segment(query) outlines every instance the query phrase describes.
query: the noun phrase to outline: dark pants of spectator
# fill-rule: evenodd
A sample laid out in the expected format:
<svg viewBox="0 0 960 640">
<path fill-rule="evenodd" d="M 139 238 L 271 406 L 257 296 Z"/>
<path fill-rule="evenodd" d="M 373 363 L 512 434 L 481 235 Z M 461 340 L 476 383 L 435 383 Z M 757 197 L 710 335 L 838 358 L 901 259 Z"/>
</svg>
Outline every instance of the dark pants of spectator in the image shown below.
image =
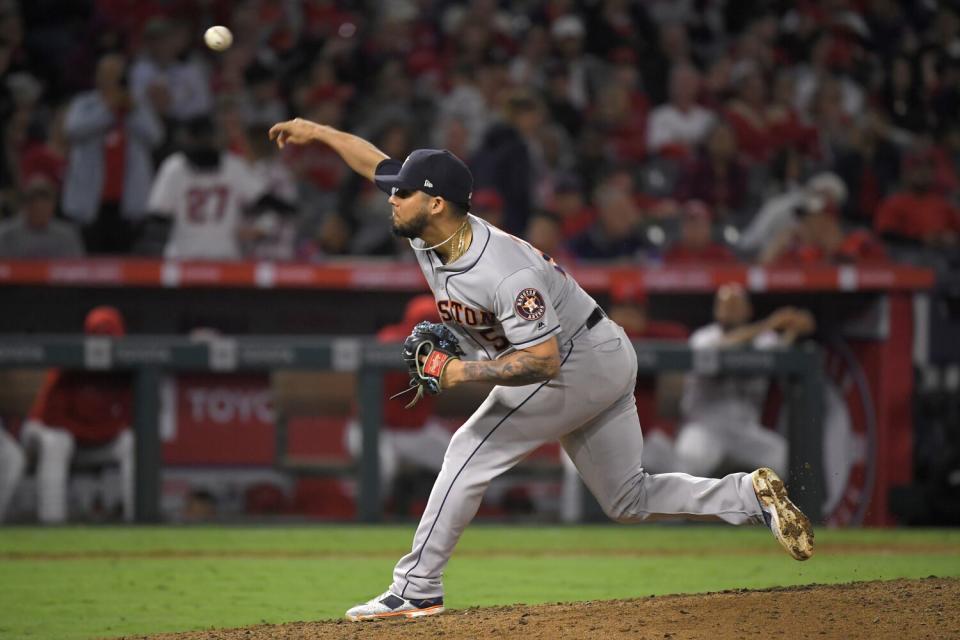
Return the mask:
<svg viewBox="0 0 960 640">
<path fill-rule="evenodd" d="M 136 236 L 136 225 L 122 216 L 119 202 L 104 202 L 101 207 L 95 220 L 81 228 L 87 254 L 122 254 L 129 253 Z"/>
</svg>

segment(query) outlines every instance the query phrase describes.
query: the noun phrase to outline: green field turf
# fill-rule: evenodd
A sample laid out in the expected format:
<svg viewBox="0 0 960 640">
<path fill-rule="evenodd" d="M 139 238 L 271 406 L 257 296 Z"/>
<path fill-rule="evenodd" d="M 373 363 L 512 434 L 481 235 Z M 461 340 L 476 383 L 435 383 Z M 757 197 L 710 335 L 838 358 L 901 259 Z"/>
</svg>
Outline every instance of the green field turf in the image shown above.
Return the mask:
<svg viewBox="0 0 960 640">
<path fill-rule="evenodd" d="M 201 527 L 0 529 L 0 638 L 88 638 L 340 617 L 347 607 L 378 594 L 388 586 L 394 561 L 409 547 L 414 526 L 321 526 L 230 528 Z M 818 554 L 810 561 L 800 564 L 782 553 L 766 529 L 700 526 L 499 527 L 474 525 L 468 529 L 445 576 L 448 607 L 637 597 L 658 594 L 937 575 L 960 577 L 960 530 L 818 530 Z"/>
</svg>

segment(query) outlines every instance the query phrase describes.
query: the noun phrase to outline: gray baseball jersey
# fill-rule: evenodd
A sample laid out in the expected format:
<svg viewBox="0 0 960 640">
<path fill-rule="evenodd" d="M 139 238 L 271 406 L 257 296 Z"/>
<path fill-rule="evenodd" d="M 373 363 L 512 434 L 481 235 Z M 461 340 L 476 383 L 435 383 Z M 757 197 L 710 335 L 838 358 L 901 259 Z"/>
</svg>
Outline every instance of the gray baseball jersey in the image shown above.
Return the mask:
<svg viewBox="0 0 960 640">
<path fill-rule="evenodd" d="M 442 574 L 460 536 L 476 513 L 487 485 L 544 443 L 559 440 L 609 518 L 623 522 L 636 522 L 658 517 L 714 517 L 737 525 L 763 518 L 748 473 L 731 474 L 721 479 L 705 479 L 677 473 L 651 475 L 644 472 L 641 462 L 643 442 L 633 394 L 637 369 L 636 354 L 623 329 L 604 316 L 592 298 L 568 275 L 534 247 L 470 215 L 473 238 L 467 253 L 446 266 L 432 252 L 417 251 L 419 263 L 436 299 L 443 320 L 460 338 L 468 358 L 490 359 L 558 337 L 562 364 L 558 375 L 549 381 L 518 387 L 497 386 L 452 438 L 414 539 L 412 550 L 396 565 L 391 591 L 405 598 L 431 598 L 443 595 Z"/>
<path fill-rule="evenodd" d="M 442 319 L 459 337 L 468 359 L 489 360 L 517 350 L 532 347 L 557 335 L 561 343 L 581 327 L 598 304 L 549 257 L 522 240 L 486 223 L 482 219 L 469 215 L 473 239 L 467 252 L 452 264 L 443 265 L 433 251 L 416 251 L 418 260 L 435 298 Z M 419 248 L 425 245 L 420 239 L 412 243 Z"/>
</svg>

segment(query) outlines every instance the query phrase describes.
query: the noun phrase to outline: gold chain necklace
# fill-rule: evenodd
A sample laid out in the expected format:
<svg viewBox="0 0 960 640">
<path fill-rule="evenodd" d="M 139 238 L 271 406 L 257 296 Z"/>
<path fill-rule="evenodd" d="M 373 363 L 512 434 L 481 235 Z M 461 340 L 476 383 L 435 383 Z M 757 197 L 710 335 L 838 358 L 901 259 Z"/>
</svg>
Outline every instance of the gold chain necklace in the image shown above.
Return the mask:
<svg viewBox="0 0 960 640">
<path fill-rule="evenodd" d="M 456 249 L 447 260 L 447 264 L 452 263 L 464 254 L 466 250 L 465 243 L 465 233 L 468 221 L 466 219 L 458 231 L 458 237 Z"/>
</svg>

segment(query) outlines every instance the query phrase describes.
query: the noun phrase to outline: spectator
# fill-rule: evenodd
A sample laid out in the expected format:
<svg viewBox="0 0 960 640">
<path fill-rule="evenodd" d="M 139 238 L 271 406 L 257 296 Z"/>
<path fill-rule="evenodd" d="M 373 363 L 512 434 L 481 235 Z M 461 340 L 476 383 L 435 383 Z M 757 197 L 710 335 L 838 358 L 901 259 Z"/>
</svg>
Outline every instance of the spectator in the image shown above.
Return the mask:
<svg viewBox="0 0 960 640">
<path fill-rule="evenodd" d="M 385 498 L 389 495 L 399 472 L 406 468 L 425 469 L 435 473 L 440 470 L 451 435 L 434 417 L 436 406 L 436 396 L 425 395 L 410 409 L 403 408 L 410 400 L 409 395 L 391 397 L 408 389 L 410 376 L 406 373 L 391 372 L 384 374 L 383 423 L 380 429 L 379 450 L 381 496 Z M 385 326 L 377 333 L 377 341 L 383 343 L 401 343 L 410 333 L 414 325 L 422 321 L 439 322 L 440 318 L 435 301 L 431 295 L 421 295 L 413 298 L 408 302 L 401 322 Z M 362 432 L 358 420 L 352 420 L 345 433 L 346 448 L 355 459 L 362 454 Z"/>
<path fill-rule="evenodd" d="M 886 85 L 882 92 L 883 105 L 893 126 L 914 133 L 920 132 L 928 129 L 927 111 L 922 99 L 922 90 L 914 76 L 913 66 L 910 60 L 903 56 L 898 56 L 893 61 L 886 75 Z"/>
<path fill-rule="evenodd" d="M 796 66 L 796 86 L 795 105 L 801 113 L 811 113 L 815 111 L 816 94 L 822 90 L 824 84 L 832 84 L 839 112 L 846 117 L 854 117 L 863 111 L 865 100 L 864 91 L 855 81 L 848 77 L 835 73 L 832 60 L 840 45 L 834 35 L 824 31 L 813 43 L 808 58 Z"/>
<path fill-rule="evenodd" d="M 570 77 L 568 71 L 562 63 L 554 63 L 549 66 L 546 73 L 545 102 L 552 120 L 557 123 L 571 136 L 578 136 L 583 127 L 584 115 L 582 111 L 576 107 L 570 99 Z"/>
<path fill-rule="evenodd" d="M 562 231 L 562 226 L 560 218 L 554 214 L 547 212 L 539 212 L 531 216 L 525 236 L 526 240 L 544 254 L 562 266 L 574 262 L 574 256 L 567 247 Z"/>
<path fill-rule="evenodd" d="M 26 465 L 26 459 L 22 448 L 18 442 L 9 434 L 0 420 L 0 525 L 4 522 L 15 491 L 23 475 Z"/>
<path fill-rule="evenodd" d="M 680 219 L 680 236 L 664 255 L 664 263 L 671 266 L 697 264 L 727 264 L 737 262 L 736 257 L 728 247 L 713 240 L 712 235 L 711 212 L 705 204 L 699 201 L 690 201 L 681 206 Z"/>
<path fill-rule="evenodd" d="M 124 520 L 133 520 L 134 476 L 134 436 L 130 428 L 133 414 L 132 381 L 129 372 L 99 372 L 52 370 L 48 375 L 22 430 L 21 439 L 28 454 L 36 457 L 38 516 L 43 524 L 62 523 L 68 518 L 67 493 L 69 471 L 72 463 L 86 465 L 118 464 L 120 469 L 120 490 Z M 83 327 L 87 335 L 121 337 L 126 333 L 123 318 L 114 307 L 96 307 L 88 313 Z"/>
<path fill-rule="evenodd" d="M 932 106 L 939 130 L 954 129 L 960 124 L 960 55 L 953 54 L 947 56 L 943 62 L 943 67 L 940 79 L 940 85 L 932 97 Z"/>
<path fill-rule="evenodd" d="M 395 255 L 398 239 L 392 232 L 391 215 L 391 206 L 383 197 L 382 193 L 371 181 L 364 179 L 352 171 L 340 192 L 340 210 L 351 225 L 350 238 L 350 253 L 364 255 Z M 397 158 L 406 157 L 412 149 L 412 131 L 405 120 L 388 122 L 375 141 L 377 147 L 390 157 Z M 327 145 L 312 145 L 324 147 Z"/>
<path fill-rule="evenodd" d="M 866 229 L 858 229 L 845 234 L 840 225 L 836 210 L 815 205 L 803 211 L 798 224 L 785 230 L 764 252 L 760 261 L 766 264 L 772 263 L 805 266 L 819 264 L 869 263 L 887 262 L 887 254 L 881 242 Z"/>
<path fill-rule="evenodd" d="M 683 200 L 694 199 L 704 202 L 715 212 L 718 219 L 724 221 L 737 218 L 747 203 L 747 171 L 739 159 L 736 140 L 733 130 L 727 123 L 721 121 L 714 124 L 706 139 L 705 148 L 698 153 L 694 162 L 681 177 L 676 188 L 679 198 Z"/>
<path fill-rule="evenodd" d="M 564 240 L 569 240 L 583 233 L 593 225 L 597 217 L 596 211 L 585 203 L 580 179 L 575 174 L 567 173 L 559 176 L 555 182 L 553 195 L 545 208 L 560 219 Z"/>
<path fill-rule="evenodd" d="M 598 188 L 596 198 L 598 209 L 597 223 L 571 241 L 571 252 L 579 258 L 586 260 L 638 260 L 646 246 L 639 232 L 640 212 L 630 191 L 609 179 Z"/>
<path fill-rule="evenodd" d="M 847 113 L 843 107 L 842 83 L 831 77 L 825 79 L 819 84 L 811 102 L 810 111 L 810 119 L 812 125 L 819 135 L 817 156 L 831 162 L 851 146 L 854 117 Z"/>
<path fill-rule="evenodd" d="M 816 155 L 817 131 L 808 125 L 794 106 L 795 82 L 789 67 L 779 69 L 775 76 L 770 105 L 765 114 L 773 147 L 780 152 L 791 151 L 802 153 L 805 157 Z"/>
<path fill-rule="evenodd" d="M 337 69 L 332 59 L 328 56 L 316 59 L 309 70 L 309 74 L 305 83 L 296 87 L 292 98 L 298 113 L 307 113 L 326 101 L 332 101 L 344 106 L 354 96 L 354 88 L 340 82 L 337 75 Z"/>
<path fill-rule="evenodd" d="M 692 156 L 693 149 L 707 136 L 716 118 L 713 112 L 697 104 L 701 80 L 700 74 L 692 65 L 680 63 L 671 69 L 670 82 L 670 102 L 655 108 L 650 114 L 647 139 L 648 147 L 652 152 L 681 157 Z"/>
<path fill-rule="evenodd" d="M 187 53 L 190 36 L 185 24 L 171 22 L 160 16 L 149 20 L 144 28 L 142 51 L 130 67 L 130 92 L 134 102 L 144 102 L 150 100 L 150 92 L 156 92 L 159 113 L 177 122 L 183 122 L 210 112 L 213 108 L 213 99 L 206 67 L 196 58 Z"/>
<path fill-rule="evenodd" d="M 551 25 L 551 33 L 560 62 L 565 66 L 568 74 L 568 98 L 573 106 L 583 112 L 594 100 L 603 78 L 602 62 L 594 56 L 584 52 L 584 43 L 586 31 L 583 21 L 576 15 L 568 14 L 557 18 Z"/>
<path fill-rule="evenodd" d="M 37 122 L 31 123 L 24 144 L 19 150 L 19 173 L 21 179 L 37 174 L 45 174 L 51 178 L 58 190 L 63 186 L 66 163 L 65 155 L 67 146 L 63 131 L 66 108 L 58 108 L 51 114 L 49 122 L 42 124 Z"/>
<path fill-rule="evenodd" d="M 490 108 L 474 79 L 474 69 L 459 64 L 451 73 L 451 88 L 447 94 L 438 100 L 439 119 L 442 127 L 453 121 L 459 122 L 466 130 L 468 139 L 466 148 L 471 154 L 480 146 L 484 133 L 489 125 L 489 112 Z"/>
<path fill-rule="evenodd" d="M 535 24 L 529 27 L 520 39 L 518 53 L 509 64 L 509 77 L 512 84 L 516 86 L 536 87 L 538 89 L 545 89 L 547 82 L 545 71 L 549 66 L 549 57 L 551 50 L 550 36 L 543 26 Z"/>
<path fill-rule="evenodd" d="M 718 472 L 724 460 L 737 467 L 770 467 L 780 474 L 787 474 L 787 440 L 780 434 L 761 425 L 760 416 L 768 385 L 767 379 L 728 375 L 709 375 L 692 372 L 686 379 L 681 406 L 683 421 L 676 443 L 676 455 L 680 471 L 691 474 L 709 475 Z M 751 323 L 752 307 L 745 291 L 740 285 L 726 284 L 717 291 L 714 307 L 715 322 L 694 332 L 689 341 L 690 346 L 695 352 L 750 347 L 757 349 L 771 349 L 789 346 L 800 337 L 810 334 L 815 326 L 813 318 L 808 312 L 793 308 L 781 308 L 764 320 Z"/>
<path fill-rule="evenodd" d="M 530 94 L 522 91 L 513 94 L 507 100 L 504 110 L 504 120 L 491 126 L 485 134 L 480 148 L 471 164 L 475 178 L 476 188 L 492 188 L 497 190 L 504 199 L 505 230 L 514 233 L 522 233 L 526 226 L 527 218 L 534 205 L 533 187 L 536 180 L 537 168 L 535 159 L 536 137 L 543 124 L 544 110 L 538 100 Z"/>
<path fill-rule="evenodd" d="M 297 184 L 292 172 L 281 160 L 276 147 L 268 138 L 268 127 L 254 126 L 247 129 L 248 147 L 250 151 L 250 169 L 257 183 L 263 186 L 263 193 L 256 210 L 255 232 L 249 256 L 257 259 L 290 260 L 293 256 L 299 198 Z"/>
<path fill-rule="evenodd" d="M 847 189 L 842 180 L 833 173 L 825 172 L 812 176 L 802 188 L 795 188 L 774 196 L 765 203 L 741 235 L 738 246 L 741 251 L 757 254 L 771 243 L 784 232 L 797 224 L 799 211 L 810 207 L 839 210 L 847 199 Z"/>
<path fill-rule="evenodd" d="M 254 62 L 244 71 L 244 77 L 246 88 L 244 99 L 241 105 L 241 112 L 246 125 L 263 125 L 267 126 L 286 119 L 287 110 L 285 104 L 280 98 L 278 81 L 276 72 L 272 69 L 259 62 Z"/>
<path fill-rule="evenodd" d="M 726 117 L 735 134 L 738 151 L 752 163 L 763 163 L 770 159 L 777 144 L 769 117 L 768 92 L 766 82 L 761 71 L 754 63 L 740 63 L 739 76 L 736 81 L 738 95 L 726 105 Z"/>
<path fill-rule="evenodd" d="M 834 164 L 837 174 L 849 188 L 850 195 L 843 208 L 844 217 L 851 222 L 870 224 L 882 201 L 899 181 L 900 167 L 901 162 L 899 149 L 888 137 L 885 127 L 875 113 L 869 113 L 854 129 L 851 147 L 838 155 Z"/>
<path fill-rule="evenodd" d="M 175 153 L 163 162 L 150 194 L 149 209 L 155 220 L 170 230 L 164 254 L 167 258 L 187 259 L 237 259 L 241 257 L 243 242 L 255 239 L 258 233 L 244 219 L 246 213 L 261 197 L 265 188 L 243 159 L 223 151 L 212 118 L 202 117 L 189 122 L 184 128 L 185 140 L 184 151 Z"/>
<path fill-rule="evenodd" d="M 21 194 L 21 208 L 19 214 L 12 219 L 0 223 L 0 256 L 10 258 L 65 258 L 80 257 L 84 254 L 83 243 L 77 231 L 70 223 L 54 219 L 58 195 L 54 183 L 44 174 L 35 174 L 26 178 L 25 184 Z"/>
<path fill-rule="evenodd" d="M 945 196 L 933 189 L 934 171 L 933 159 L 927 154 L 921 154 L 908 160 L 905 170 L 905 189 L 886 198 L 882 202 L 874 220 L 874 230 L 887 240 L 900 244 L 920 244 L 928 247 L 941 248 L 955 247 L 960 239 L 960 213 Z"/>
<path fill-rule="evenodd" d="M 17 108 L 14 94 L 8 83 L 8 76 L 14 53 L 14 46 L 10 43 L 0 40 L 0 122 L 4 122 L 4 126 L 0 127 L 0 151 L 8 149 L 9 144 L 6 124 L 14 114 Z M 15 167 L 11 165 L 9 154 L 5 152 L 0 154 L 0 193 L 12 190 L 16 185 Z"/>
<path fill-rule="evenodd" d="M 83 226 L 82 231 L 87 251 L 93 253 L 122 253 L 129 250 L 135 236 L 135 226 L 146 214 L 148 197 L 154 169 L 151 154 L 153 148 L 162 142 L 164 129 L 155 112 L 153 102 L 161 100 L 158 94 L 148 91 L 149 100 L 138 102 L 132 100 L 125 86 L 126 60 L 118 54 L 107 54 L 97 63 L 96 88 L 73 98 L 67 112 L 64 127 L 69 148 L 62 206 L 65 215 Z"/>
<path fill-rule="evenodd" d="M 674 70 L 679 66 L 693 69 L 696 65 L 686 24 L 677 20 L 668 20 L 659 25 L 656 37 L 656 48 L 641 57 L 641 73 L 651 101 L 656 105 L 673 99 Z"/>
<path fill-rule="evenodd" d="M 646 133 L 648 105 L 643 97 L 632 94 L 627 87 L 615 83 L 605 87 L 601 91 L 595 107 L 589 116 L 594 126 L 603 132 L 606 138 L 606 146 L 615 162 L 641 162 L 646 155 Z"/>
</svg>

